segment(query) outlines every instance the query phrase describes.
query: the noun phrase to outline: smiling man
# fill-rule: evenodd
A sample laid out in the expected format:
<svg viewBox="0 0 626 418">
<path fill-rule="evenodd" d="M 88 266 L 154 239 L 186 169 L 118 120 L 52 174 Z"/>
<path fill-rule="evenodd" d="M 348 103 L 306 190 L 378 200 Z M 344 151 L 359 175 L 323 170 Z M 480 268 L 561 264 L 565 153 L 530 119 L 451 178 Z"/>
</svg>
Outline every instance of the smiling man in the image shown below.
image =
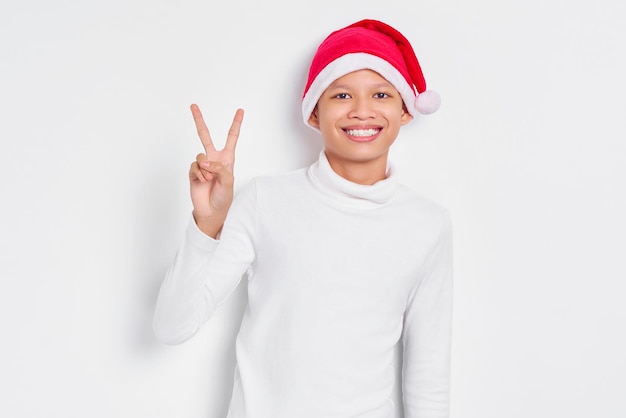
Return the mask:
<svg viewBox="0 0 626 418">
<path fill-rule="evenodd" d="M 236 350 L 237 365 L 228 418 L 392 418 L 395 414 L 391 397 L 394 381 L 393 356 L 396 343 L 403 343 L 402 386 L 404 417 L 409 418 L 447 418 L 449 414 L 450 349 L 452 308 L 452 237 L 450 216 L 444 208 L 401 185 L 395 168 L 388 159 L 389 151 L 401 129 L 419 113 L 430 114 L 440 106 L 438 94 L 426 90 L 423 74 L 410 43 L 397 30 L 377 20 L 364 20 L 331 33 L 319 47 L 311 65 L 302 101 L 303 122 L 320 133 L 325 144 L 316 162 L 308 167 L 280 175 L 256 177 L 233 199 L 234 154 L 244 113 L 241 109 L 236 112 L 224 150 L 216 151 L 197 105 L 190 107 L 205 151 L 197 156 L 189 171 L 193 212 L 185 239 L 163 281 L 154 318 L 155 334 L 166 343 L 178 344 L 192 337 L 232 292 L 244 275 L 248 281 L 248 304 L 237 339 Z"/>
</svg>

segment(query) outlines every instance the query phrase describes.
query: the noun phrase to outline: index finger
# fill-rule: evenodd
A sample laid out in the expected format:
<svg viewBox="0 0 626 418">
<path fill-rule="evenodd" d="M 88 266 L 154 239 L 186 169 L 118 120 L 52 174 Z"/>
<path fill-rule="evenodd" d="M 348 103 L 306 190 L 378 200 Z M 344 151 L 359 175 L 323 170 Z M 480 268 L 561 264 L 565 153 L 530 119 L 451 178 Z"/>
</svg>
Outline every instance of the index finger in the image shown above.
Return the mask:
<svg viewBox="0 0 626 418">
<path fill-rule="evenodd" d="M 240 132 L 241 125 L 243 120 L 244 112 L 242 108 L 237 109 L 230 128 L 228 132 L 226 143 L 224 149 L 234 152 Z"/>
<path fill-rule="evenodd" d="M 198 135 L 202 143 L 206 153 L 215 150 L 209 131 L 204 120 L 201 112 L 197 104 L 192 104 L 190 107 Z"/>
</svg>

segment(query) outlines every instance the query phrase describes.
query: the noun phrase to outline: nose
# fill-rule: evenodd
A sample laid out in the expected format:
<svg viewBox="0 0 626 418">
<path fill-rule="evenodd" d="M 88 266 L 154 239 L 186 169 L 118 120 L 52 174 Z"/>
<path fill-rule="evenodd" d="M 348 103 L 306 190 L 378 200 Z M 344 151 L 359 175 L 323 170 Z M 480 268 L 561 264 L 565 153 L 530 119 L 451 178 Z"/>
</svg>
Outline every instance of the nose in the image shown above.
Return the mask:
<svg viewBox="0 0 626 418">
<path fill-rule="evenodd" d="M 368 98 L 353 98 L 351 107 L 350 111 L 348 115 L 349 118 L 355 118 L 360 120 L 364 120 L 374 118 L 376 114 L 375 110 L 373 105 Z"/>
</svg>

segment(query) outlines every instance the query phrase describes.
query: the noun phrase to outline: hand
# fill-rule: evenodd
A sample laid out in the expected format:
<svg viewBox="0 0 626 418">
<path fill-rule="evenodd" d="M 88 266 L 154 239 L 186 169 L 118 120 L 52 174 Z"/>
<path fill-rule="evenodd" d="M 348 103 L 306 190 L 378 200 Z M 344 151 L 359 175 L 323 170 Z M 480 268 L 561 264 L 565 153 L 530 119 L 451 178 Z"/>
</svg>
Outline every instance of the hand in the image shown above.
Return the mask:
<svg viewBox="0 0 626 418">
<path fill-rule="evenodd" d="M 190 106 L 199 137 L 203 145 L 205 152 L 197 155 L 189 170 L 190 190 L 193 207 L 193 216 L 198 227 L 206 234 L 215 238 L 220 230 L 223 224 L 233 199 L 235 149 L 240 131 L 244 113 L 243 109 L 237 109 L 231 126 L 228 133 L 226 143 L 223 149 L 219 151 L 215 149 L 208 129 L 199 108 L 195 103 Z"/>
</svg>

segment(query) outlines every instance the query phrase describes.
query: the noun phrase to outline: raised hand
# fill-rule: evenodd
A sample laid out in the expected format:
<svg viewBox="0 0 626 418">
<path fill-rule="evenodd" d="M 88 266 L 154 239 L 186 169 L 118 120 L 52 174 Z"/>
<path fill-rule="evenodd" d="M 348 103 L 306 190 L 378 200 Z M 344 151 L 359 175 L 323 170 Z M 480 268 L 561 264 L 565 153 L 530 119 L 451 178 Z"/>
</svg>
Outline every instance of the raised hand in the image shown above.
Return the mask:
<svg viewBox="0 0 626 418">
<path fill-rule="evenodd" d="M 193 207 L 193 216 L 198 227 L 206 234 L 215 238 L 220 230 L 223 224 L 233 199 L 235 150 L 239 135 L 244 113 L 242 109 L 237 109 L 227 136 L 225 147 L 221 150 L 216 150 L 200 110 L 196 103 L 190 106 L 199 137 L 203 145 L 205 152 L 197 155 L 189 170 L 190 190 Z"/>
</svg>

